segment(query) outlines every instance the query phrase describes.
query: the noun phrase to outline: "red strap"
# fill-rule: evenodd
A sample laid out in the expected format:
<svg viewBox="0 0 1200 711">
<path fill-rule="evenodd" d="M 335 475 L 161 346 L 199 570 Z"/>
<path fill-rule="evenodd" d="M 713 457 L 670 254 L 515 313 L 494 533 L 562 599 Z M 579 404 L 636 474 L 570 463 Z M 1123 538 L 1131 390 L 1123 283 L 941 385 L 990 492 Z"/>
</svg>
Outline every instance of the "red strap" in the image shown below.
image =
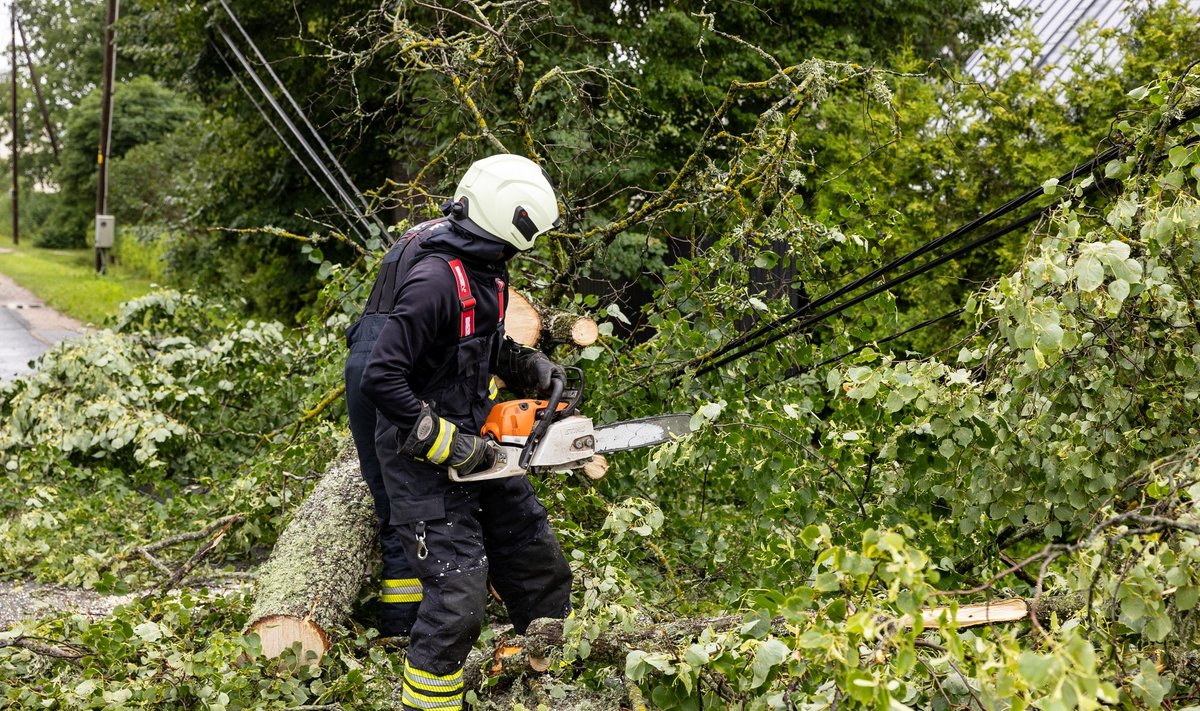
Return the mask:
<svg viewBox="0 0 1200 711">
<path fill-rule="evenodd" d="M 475 331 L 474 308 L 477 301 L 473 298 L 467 273 L 460 259 L 455 258 L 447 261 L 451 269 L 456 283 L 457 294 L 462 306 L 460 321 L 460 337 L 464 338 L 473 335 Z"/>
<path fill-rule="evenodd" d="M 498 296 L 499 312 L 498 322 L 503 323 L 505 315 L 505 303 L 506 285 L 504 280 L 497 278 L 496 283 Z"/>
</svg>

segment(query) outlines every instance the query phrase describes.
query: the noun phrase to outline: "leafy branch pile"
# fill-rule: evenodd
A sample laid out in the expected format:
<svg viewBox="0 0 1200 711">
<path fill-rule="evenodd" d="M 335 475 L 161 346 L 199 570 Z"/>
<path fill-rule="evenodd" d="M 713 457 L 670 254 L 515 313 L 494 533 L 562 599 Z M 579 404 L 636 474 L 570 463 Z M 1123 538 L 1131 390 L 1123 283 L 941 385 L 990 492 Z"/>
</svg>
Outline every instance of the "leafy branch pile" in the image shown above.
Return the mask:
<svg viewBox="0 0 1200 711">
<path fill-rule="evenodd" d="M 637 337 L 607 337 L 594 350 L 556 353 L 587 368 L 590 412 L 602 421 L 680 409 L 694 411 L 695 436 L 648 453 L 613 456 L 608 476 L 596 485 L 547 476 L 536 483 L 576 568 L 576 616 L 563 624 L 558 671 L 540 678 L 489 678 L 471 694 L 481 707 L 635 708 L 1184 708 L 1200 706 L 1200 456 L 1194 437 L 1200 410 L 1200 121 L 1164 129 L 1200 101 L 1196 70 L 1182 56 L 1197 23 L 1176 5 L 1144 15 L 1124 44 L 1125 67 L 1095 67 L 1081 54 L 1071 85 L 1044 87 L 1036 71 L 1014 71 L 986 85 L 965 81 L 902 52 L 887 71 L 844 62 L 786 61 L 723 28 L 724 14 L 655 16 L 698 32 L 697 57 L 741 56 L 743 76 L 651 127 L 672 87 L 645 86 L 619 61 L 606 68 L 590 46 L 578 63 L 540 69 L 548 45 L 529 46 L 530 30 L 552 21 L 538 4 L 464 5 L 467 20 L 438 10 L 368 14 L 326 58 L 346 85 L 363 86 L 390 71 L 408 93 L 355 106 L 370 121 L 404 101 L 445 140 L 426 152 L 428 168 L 382 187 L 375 198 L 422 211 L 463 162 L 498 145 L 543 157 L 561 172 L 573 223 L 517 265 L 522 284 L 632 322 Z M 300 328 L 240 321 L 228 307 L 190 295 L 162 293 L 131 304 L 111 330 L 59 348 L 32 378 L 0 390 L 0 458 L 10 475 L 0 494 L 3 575 L 141 591 L 164 575 L 133 549 L 238 512 L 247 517 L 206 561 L 204 577 L 252 566 L 270 545 L 293 502 L 342 441 L 340 332 L 359 306 L 374 257 L 340 267 L 309 247 L 326 281 L 324 297 Z M 261 659 L 255 637 L 242 638 L 248 591 L 152 593 L 94 623 L 72 615 L 23 623 L 0 638 L 5 697 L 13 706 L 266 708 L 287 705 L 391 708 L 400 653 L 369 632 L 369 600 L 318 669 Z M 1120 145 L 1122 156 L 1069 186 L 1047 182 L 1040 206 L 1065 197 L 1034 227 L 708 375 L 694 375 L 717 348 L 751 326 L 787 312 L 1095 153 L 1100 145 Z M 1034 603 L 1028 621 L 960 630 L 947 617 L 923 624 L 920 610 L 1014 596 Z M 651 297 L 638 312 L 569 290 L 573 280 L 602 271 L 616 260 Z M 875 339 L 962 306 L 962 315 L 884 345 Z"/>
</svg>

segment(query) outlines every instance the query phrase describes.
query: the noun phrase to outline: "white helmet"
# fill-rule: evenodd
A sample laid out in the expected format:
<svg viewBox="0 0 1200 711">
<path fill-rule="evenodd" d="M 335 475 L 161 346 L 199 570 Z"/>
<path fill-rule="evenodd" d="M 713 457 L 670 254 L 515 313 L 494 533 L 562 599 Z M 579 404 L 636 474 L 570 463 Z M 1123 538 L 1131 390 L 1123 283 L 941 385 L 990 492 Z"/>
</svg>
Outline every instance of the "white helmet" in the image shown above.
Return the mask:
<svg viewBox="0 0 1200 711">
<path fill-rule="evenodd" d="M 536 237 L 559 225 L 558 203 L 546 171 L 534 162 L 521 156 L 509 154 L 498 154 L 474 162 L 468 169 L 456 188 L 453 199 L 443 206 L 443 210 L 463 228 L 476 236 L 509 244 L 521 251 L 532 249 Z"/>
</svg>

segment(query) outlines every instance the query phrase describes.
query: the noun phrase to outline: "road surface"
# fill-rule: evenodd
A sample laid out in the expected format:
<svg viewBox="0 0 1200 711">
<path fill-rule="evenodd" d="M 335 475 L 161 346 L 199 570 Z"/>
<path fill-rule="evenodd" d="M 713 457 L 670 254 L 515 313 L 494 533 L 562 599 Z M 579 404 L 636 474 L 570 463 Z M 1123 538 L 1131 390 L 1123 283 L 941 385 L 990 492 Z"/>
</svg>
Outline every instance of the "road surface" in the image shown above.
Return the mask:
<svg viewBox="0 0 1200 711">
<path fill-rule="evenodd" d="M 31 372 L 30 362 L 52 347 L 57 342 L 81 335 L 85 330 L 79 323 L 60 314 L 49 307 L 42 301 L 4 275 L 0 275 L 0 380 L 8 380 L 26 375 Z"/>
</svg>

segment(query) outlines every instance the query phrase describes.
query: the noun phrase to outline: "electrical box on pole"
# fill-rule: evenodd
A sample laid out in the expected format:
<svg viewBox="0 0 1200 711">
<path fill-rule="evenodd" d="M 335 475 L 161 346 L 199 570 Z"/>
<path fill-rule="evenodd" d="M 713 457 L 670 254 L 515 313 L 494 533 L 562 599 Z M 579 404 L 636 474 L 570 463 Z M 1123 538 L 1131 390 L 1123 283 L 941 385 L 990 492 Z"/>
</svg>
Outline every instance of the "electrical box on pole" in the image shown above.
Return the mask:
<svg viewBox="0 0 1200 711">
<path fill-rule="evenodd" d="M 99 249 L 109 249 L 113 248 L 115 241 L 115 219 L 109 215 L 97 215 L 95 222 L 95 233 L 94 246 Z"/>
</svg>

